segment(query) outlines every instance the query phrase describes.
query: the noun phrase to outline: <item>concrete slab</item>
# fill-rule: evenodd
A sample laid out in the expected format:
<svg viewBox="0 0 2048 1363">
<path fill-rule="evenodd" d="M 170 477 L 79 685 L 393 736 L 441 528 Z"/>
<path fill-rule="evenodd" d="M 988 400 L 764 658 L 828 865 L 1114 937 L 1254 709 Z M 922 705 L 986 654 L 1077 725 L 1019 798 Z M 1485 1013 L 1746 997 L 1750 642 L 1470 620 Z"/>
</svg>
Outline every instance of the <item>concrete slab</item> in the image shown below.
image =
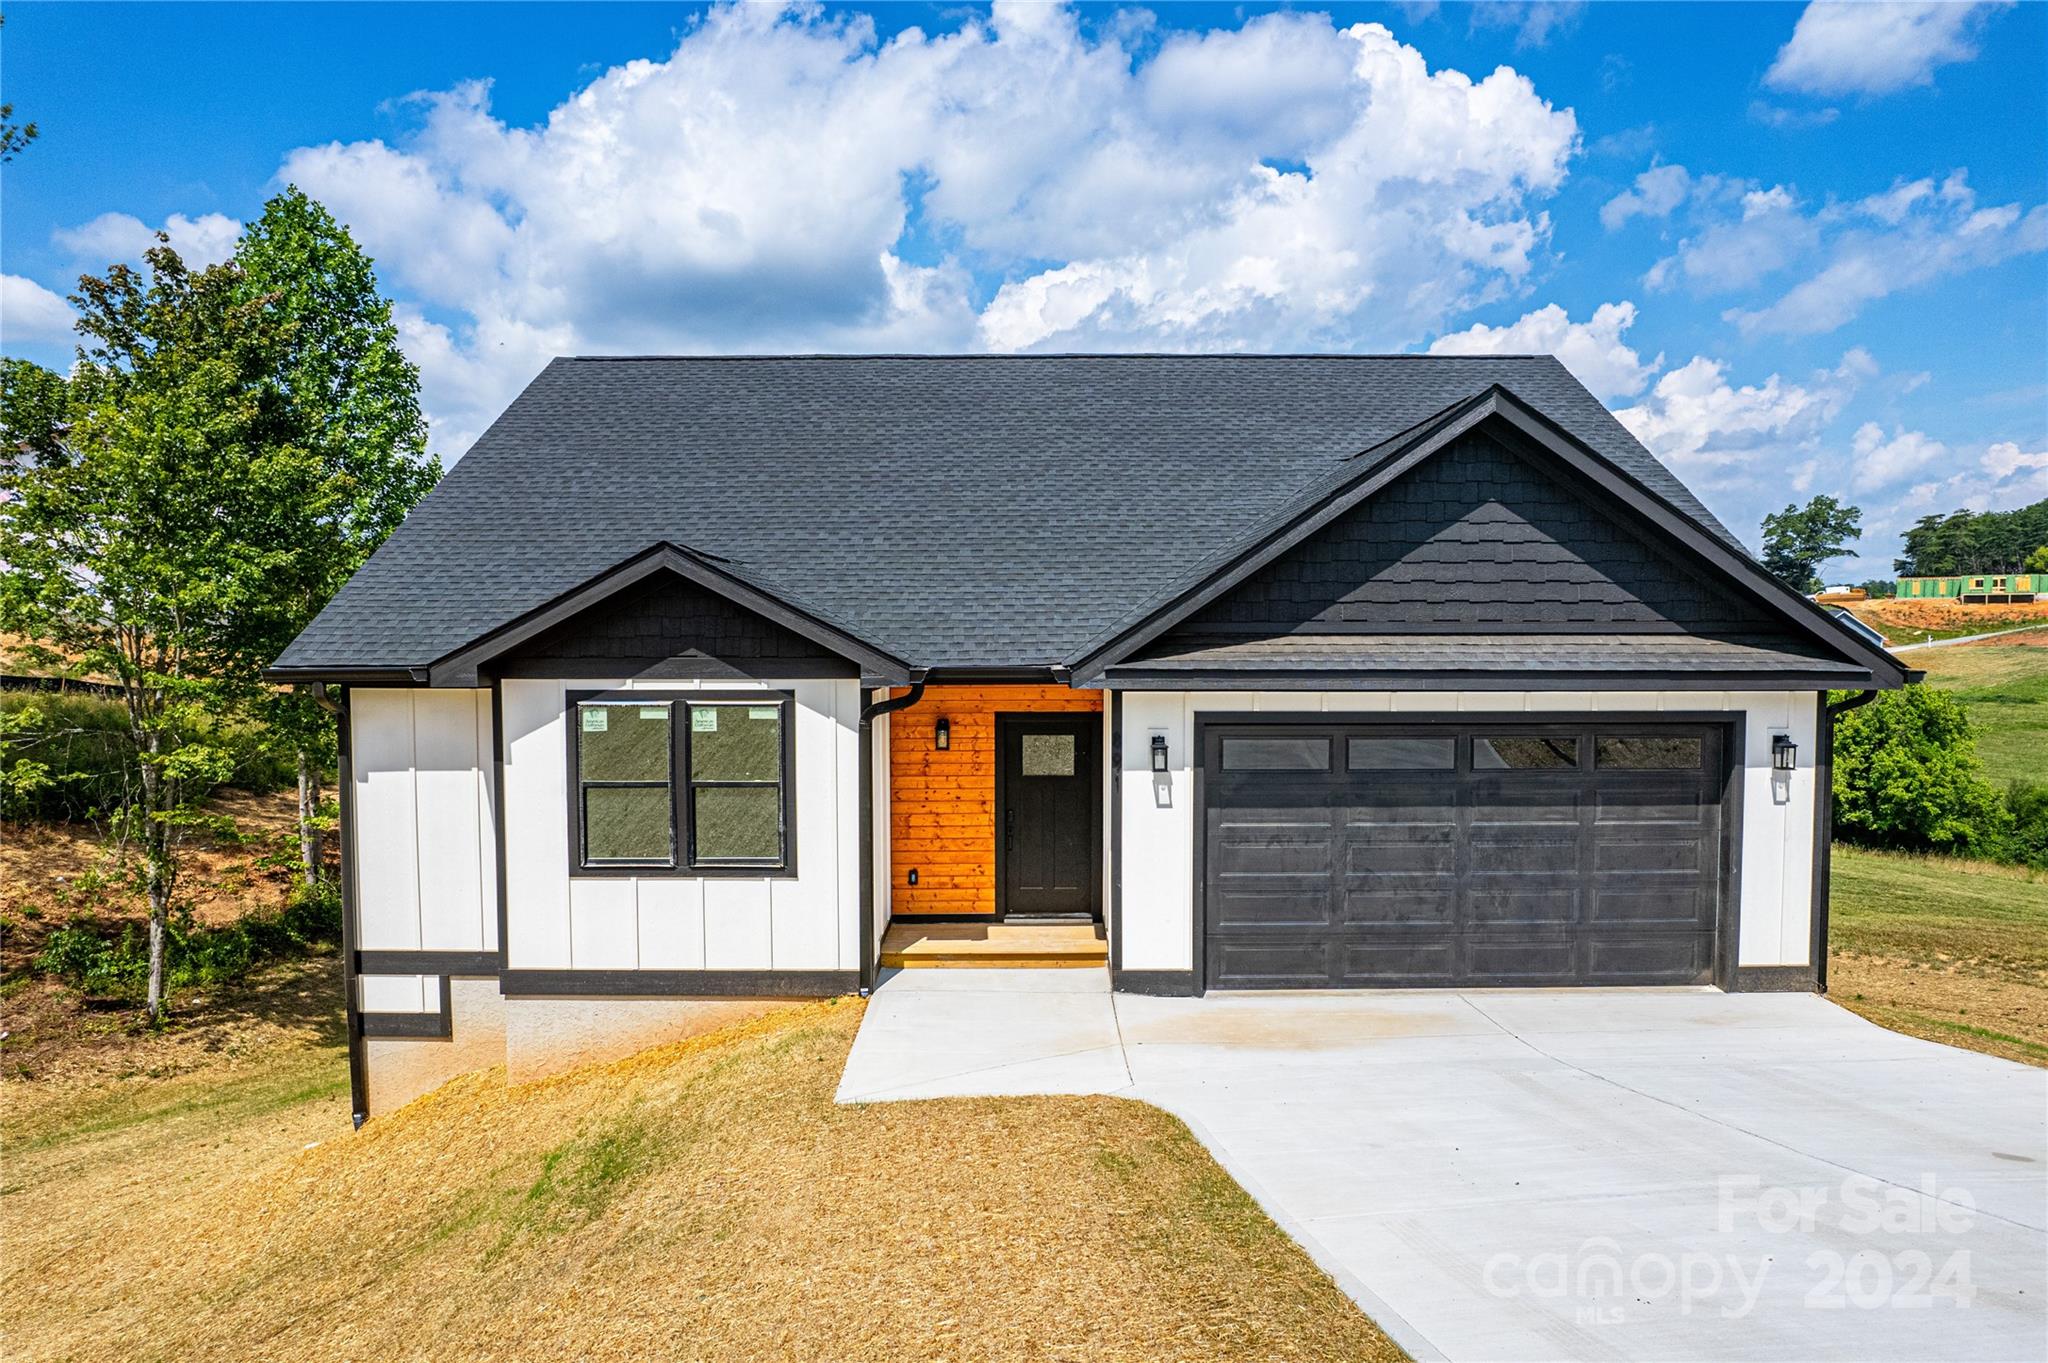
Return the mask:
<svg viewBox="0 0 2048 1363">
<path fill-rule="evenodd" d="M 842 1083 L 842 1097 L 1101 1091 L 1152 1101 L 1184 1118 L 1234 1177 L 1392 1334 L 1419 1357 L 1487 1359 L 2044 1359 L 2048 1346 L 2048 1072 L 1890 1034 L 1816 997 L 1670 990 L 1215 995 L 1199 1000 L 1111 996 L 1102 985 L 1057 995 L 1019 976 L 1097 972 L 982 972 L 975 981 L 906 990 L 892 980 L 876 995 Z"/>
</svg>

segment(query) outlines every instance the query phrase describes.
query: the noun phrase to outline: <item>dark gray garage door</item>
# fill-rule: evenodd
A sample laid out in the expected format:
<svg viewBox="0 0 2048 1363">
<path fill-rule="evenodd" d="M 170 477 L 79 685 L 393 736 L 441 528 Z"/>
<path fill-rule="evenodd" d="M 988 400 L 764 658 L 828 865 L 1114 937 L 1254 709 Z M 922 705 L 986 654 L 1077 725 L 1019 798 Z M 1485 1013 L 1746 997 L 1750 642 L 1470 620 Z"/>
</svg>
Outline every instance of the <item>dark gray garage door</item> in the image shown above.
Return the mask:
<svg viewBox="0 0 2048 1363">
<path fill-rule="evenodd" d="M 1711 980 L 1723 882 L 1722 730 L 1715 726 L 1584 724 L 1408 725 L 1263 723 L 1204 727 L 1202 885 L 1207 988 L 1252 988 L 1703 983 Z"/>
</svg>

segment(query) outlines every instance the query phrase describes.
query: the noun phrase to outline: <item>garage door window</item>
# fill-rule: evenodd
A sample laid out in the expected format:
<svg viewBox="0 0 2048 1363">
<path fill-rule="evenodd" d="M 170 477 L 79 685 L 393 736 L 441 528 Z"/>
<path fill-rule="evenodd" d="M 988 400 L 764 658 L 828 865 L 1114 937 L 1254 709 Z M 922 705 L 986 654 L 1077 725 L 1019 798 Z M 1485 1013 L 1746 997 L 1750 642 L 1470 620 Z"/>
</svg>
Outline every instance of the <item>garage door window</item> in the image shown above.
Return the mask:
<svg viewBox="0 0 2048 1363">
<path fill-rule="evenodd" d="M 1473 767 L 1477 770 L 1546 770 L 1573 769 L 1578 766 L 1578 739 L 1574 736 L 1503 736 L 1474 738 L 1473 743 Z"/>
<path fill-rule="evenodd" d="M 1355 737 L 1348 740 L 1347 766 L 1352 771 L 1449 771 L 1455 768 L 1455 739 L 1450 737 Z"/>
<path fill-rule="evenodd" d="M 1627 770 L 1700 770 L 1704 760 L 1703 740 L 1696 737 L 1615 736 L 1597 738 L 1595 764 L 1602 769 Z"/>
<path fill-rule="evenodd" d="M 1224 771 L 1328 771 L 1330 767 L 1330 738 L 1323 736 L 1226 738 L 1222 741 L 1221 766 Z"/>
</svg>

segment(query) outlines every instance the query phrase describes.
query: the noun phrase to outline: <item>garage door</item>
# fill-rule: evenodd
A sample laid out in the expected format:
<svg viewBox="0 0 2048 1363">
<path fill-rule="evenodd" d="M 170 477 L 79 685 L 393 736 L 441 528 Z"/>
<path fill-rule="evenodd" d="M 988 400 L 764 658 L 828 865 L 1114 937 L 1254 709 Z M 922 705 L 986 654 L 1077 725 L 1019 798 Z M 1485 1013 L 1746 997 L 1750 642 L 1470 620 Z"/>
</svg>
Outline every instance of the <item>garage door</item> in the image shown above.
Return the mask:
<svg viewBox="0 0 2048 1363">
<path fill-rule="evenodd" d="M 1206 984 L 1211 989 L 1491 985 L 1685 984 L 1710 982 L 1723 885 L 1722 730 L 1715 726 L 1591 724 L 1407 725 L 1259 724 L 1205 726 L 1201 865 Z"/>
</svg>

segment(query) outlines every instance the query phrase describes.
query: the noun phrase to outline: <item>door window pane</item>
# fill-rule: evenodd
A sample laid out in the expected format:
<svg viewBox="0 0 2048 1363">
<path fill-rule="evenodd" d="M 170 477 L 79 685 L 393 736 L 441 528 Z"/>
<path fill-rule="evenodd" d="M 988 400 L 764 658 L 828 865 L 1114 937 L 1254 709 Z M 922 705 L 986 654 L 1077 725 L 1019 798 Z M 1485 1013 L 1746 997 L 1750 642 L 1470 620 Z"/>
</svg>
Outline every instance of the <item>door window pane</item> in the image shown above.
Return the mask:
<svg viewBox="0 0 2048 1363">
<path fill-rule="evenodd" d="M 1227 737 L 1222 740 L 1222 768 L 1227 771 L 1327 771 L 1330 767 L 1330 739 L 1324 736 L 1299 736 L 1295 737 Z"/>
<path fill-rule="evenodd" d="M 671 707 L 668 703 L 648 704 L 586 703 L 579 705 L 579 728 L 580 778 L 586 781 L 668 781 L 670 773 L 670 739 Z"/>
<path fill-rule="evenodd" d="M 1596 767 L 1610 769 L 1657 770 L 1699 770 L 1703 764 L 1703 740 L 1698 737 L 1603 736 L 1596 739 Z"/>
<path fill-rule="evenodd" d="M 778 785 L 727 787 L 701 787 L 694 789 L 693 828 L 695 860 L 703 861 L 749 860 L 778 861 L 782 858 L 781 817 L 781 793 Z"/>
<path fill-rule="evenodd" d="M 585 860 L 591 862 L 624 861 L 667 863 L 672 859 L 670 787 L 664 785 L 650 786 L 595 786 L 584 789 Z"/>
<path fill-rule="evenodd" d="M 783 709 L 779 704 L 759 705 L 691 705 L 689 744 L 690 778 L 694 781 L 777 781 L 781 774 Z"/>
<path fill-rule="evenodd" d="M 1026 733 L 1021 735 L 1021 774 L 1028 777 L 1072 777 L 1076 769 L 1076 736 L 1072 734 L 1050 734 Z"/>
<path fill-rule="evenodd" d="M 1390 737 L 1354 738 L 1348 741 L 1348 768 L 1355 771 L 1390 771 L 1413 770 L 1448 771 L 1455 767 L 1455 739 L 1450 737 Z"/>
<path fill-rule="evenodd" d="M 1477 738 L 1473 739 L 1473 766 L 1475 770 L 1527 770 L 1572 769 L 1578 765 L 1578 741 L 1576 737 L 1513 736 L 1509 737 Z"/>
</svg>

